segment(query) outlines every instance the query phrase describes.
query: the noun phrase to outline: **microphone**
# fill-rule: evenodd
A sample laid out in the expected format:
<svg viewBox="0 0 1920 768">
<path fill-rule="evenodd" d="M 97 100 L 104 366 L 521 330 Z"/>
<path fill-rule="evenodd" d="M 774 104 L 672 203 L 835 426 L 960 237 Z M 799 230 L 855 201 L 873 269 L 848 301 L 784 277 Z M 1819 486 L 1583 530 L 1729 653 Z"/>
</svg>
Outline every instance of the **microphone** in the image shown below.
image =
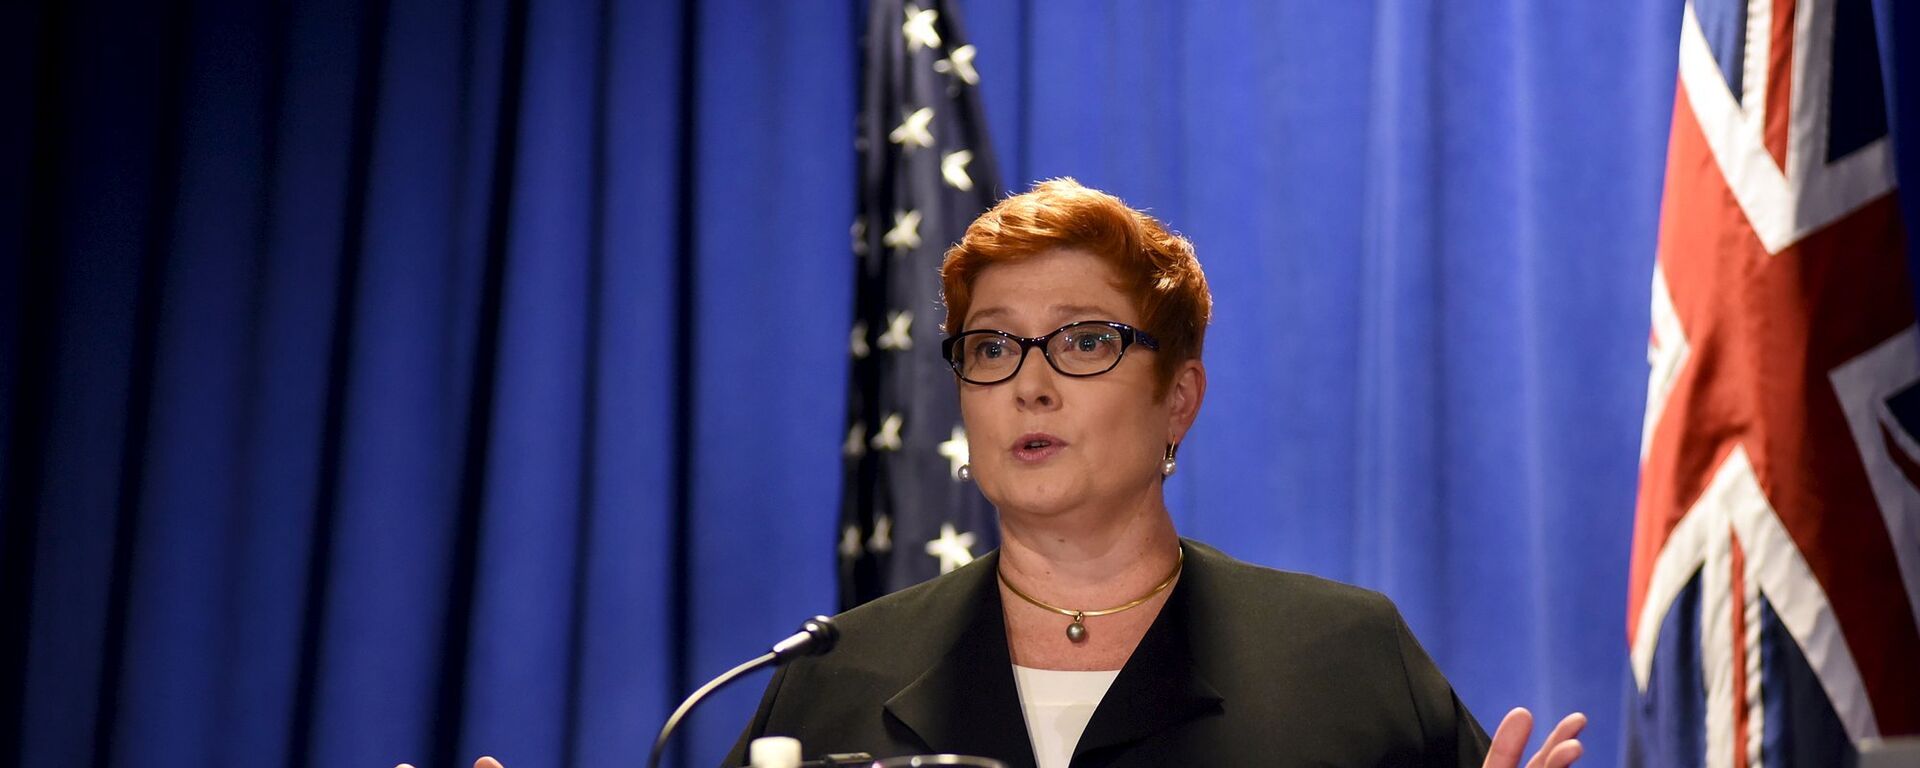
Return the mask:
<svg viewBox="0 0 1920 768">
<path fill-rule="evenodd" d="M 817 615 L 803 623 L 800 630 L 775 644 L 769 652 L 731 669 L 708 682 L 686 698 L 665 722 L 654 743 L 647 764 L 648 768 L 657 768 L 666 743 L 683 718 L 701 701 L 711 693 L 745 675 L 763 668 L 782 665 L 802 656 L 821 655 L 831 650 L 837 642 L 839 632 L 829 617 Z"/>
<path fill-rule="evenodd" d="M 800 630 L 772 647 L 771 654 L 776 657 L 773 663 L 777 666 L 800 656 L 815 655 L 823 655 L 832 649 L 837 642 L 839 634 L 837 628 L 828 616 L 816 616 L 802 623 Z"/>
</svg>

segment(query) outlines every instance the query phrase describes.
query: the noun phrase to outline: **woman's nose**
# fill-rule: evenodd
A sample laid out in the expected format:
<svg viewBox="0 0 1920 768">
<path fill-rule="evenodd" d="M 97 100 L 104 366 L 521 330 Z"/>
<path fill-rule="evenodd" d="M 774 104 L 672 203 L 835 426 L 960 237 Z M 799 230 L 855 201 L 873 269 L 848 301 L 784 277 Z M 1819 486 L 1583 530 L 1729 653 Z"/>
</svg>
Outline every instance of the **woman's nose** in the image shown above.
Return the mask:
<svg viewBox="0 0 1920 768">
<path fill-rule="evenodd" d="M 1041 350 L 1036 348 L 1024 351 L 1032 357 L 1024 361 L 1008 385 L 1012 387 L 1017 405 L 1023 408 L 1052 408 L 1058 404 L 1057 375 Z"/>
</svg>

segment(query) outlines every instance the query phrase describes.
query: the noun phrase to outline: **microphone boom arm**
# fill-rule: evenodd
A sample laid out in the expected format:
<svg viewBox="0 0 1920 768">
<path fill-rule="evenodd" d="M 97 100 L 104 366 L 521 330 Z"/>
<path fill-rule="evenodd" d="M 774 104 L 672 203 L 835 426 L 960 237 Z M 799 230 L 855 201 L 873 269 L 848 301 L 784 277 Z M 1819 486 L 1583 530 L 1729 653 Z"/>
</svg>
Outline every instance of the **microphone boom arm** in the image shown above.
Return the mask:
<svg viewBox="0 0 1920 768">
<path fill-rule="evenodd" d="M 766 667 L 780 665 L 800 656 L 825 654 L 837 643 L 838 631 L 829 617 L 817 615 L 803 623 L 800 630 L 772 647 L 770 651 L 731 669 L 707 683 L 685 699 L 666 721 L 653 744 L 646 768 L 657 768 L 668 739 L 683 718 L 699 703 L 711 693 L 745 675 Z"/>
<path fill-rule="evenodd" d="M 768 652 L 754 659 L 739 665 L 707 683 L 684 700 L 664 724 L 653 745 L 647 764 L 648 768 L 657 768 L 665 746 L 672 732 L 689 711 L 709 694 L 743 676 L 770 665 L 780 659 L 775 652 Z"/>
</svg>

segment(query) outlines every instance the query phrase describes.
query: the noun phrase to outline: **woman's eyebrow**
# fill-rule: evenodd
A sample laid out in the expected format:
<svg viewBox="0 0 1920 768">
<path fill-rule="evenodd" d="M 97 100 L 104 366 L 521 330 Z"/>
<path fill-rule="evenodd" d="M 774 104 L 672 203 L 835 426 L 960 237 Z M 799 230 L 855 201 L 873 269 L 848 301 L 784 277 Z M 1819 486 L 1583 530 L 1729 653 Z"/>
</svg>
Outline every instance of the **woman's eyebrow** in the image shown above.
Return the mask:
<svg viewBox="0 0 1920 768">
<path fill-rule="evenodd" d="M 1008 310 L 1004 307 L 993 307 L 982 310 L 972 313 L 967 320 L 966 325 L 971 327 L 983 319 L 998 317 L 1002 317 L 1008 314 Z"/>
<path fill-rule="evenodd" d="M 1051 317 L 1071 321 L 1094 319 L 1113 320 L 1111 310 L 1098 306 L 1077 304 L 1058 304 L 1047 307 Z M 1003 319 L 1010 315 L 1009 307 L 995 306 L 972 313 L 965 324 L 970 328 L 978 328 L 983 321 L 991 319 Z"/>
<path fill-rule="evenodd" d="M 1106 316 L 1112 313 L 1108 310 L 1102 307 L 1087 305 L 1054 305 L 1049 309 L 1055 317 L 1068 317 L 1085 316 L 1078 319 L 1111 319 Z"/>
</svg>

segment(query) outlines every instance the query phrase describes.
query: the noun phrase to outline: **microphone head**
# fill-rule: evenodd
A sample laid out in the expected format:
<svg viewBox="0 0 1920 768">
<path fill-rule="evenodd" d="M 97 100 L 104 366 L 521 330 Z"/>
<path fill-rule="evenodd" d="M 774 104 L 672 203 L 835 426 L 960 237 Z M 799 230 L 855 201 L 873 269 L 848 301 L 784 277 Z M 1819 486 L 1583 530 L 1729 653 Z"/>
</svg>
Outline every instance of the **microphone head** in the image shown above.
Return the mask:
<svg viewBox="0 0 1920 768">
<path fill-rule="evenodd" d="M 816 616 L 804 622 L 800 630 L 774 646 L 772 652 L 776 658 L 775 664 L 783 664 L 793 658 L 806 655 L 821 655 L 831 650 L 837 642 L 838 631 L 832 620 L 825 616 Z"/>
<path fill-rule="evenodd" d="M 802 652 L 808 655 L 821 655 L 827 653 L 836 645 L 839 635 L 838 629 L 829 616 L 817 615 L 803 623 L 800 631 L 808 634 L 813 639 Z"/>
</svg>

